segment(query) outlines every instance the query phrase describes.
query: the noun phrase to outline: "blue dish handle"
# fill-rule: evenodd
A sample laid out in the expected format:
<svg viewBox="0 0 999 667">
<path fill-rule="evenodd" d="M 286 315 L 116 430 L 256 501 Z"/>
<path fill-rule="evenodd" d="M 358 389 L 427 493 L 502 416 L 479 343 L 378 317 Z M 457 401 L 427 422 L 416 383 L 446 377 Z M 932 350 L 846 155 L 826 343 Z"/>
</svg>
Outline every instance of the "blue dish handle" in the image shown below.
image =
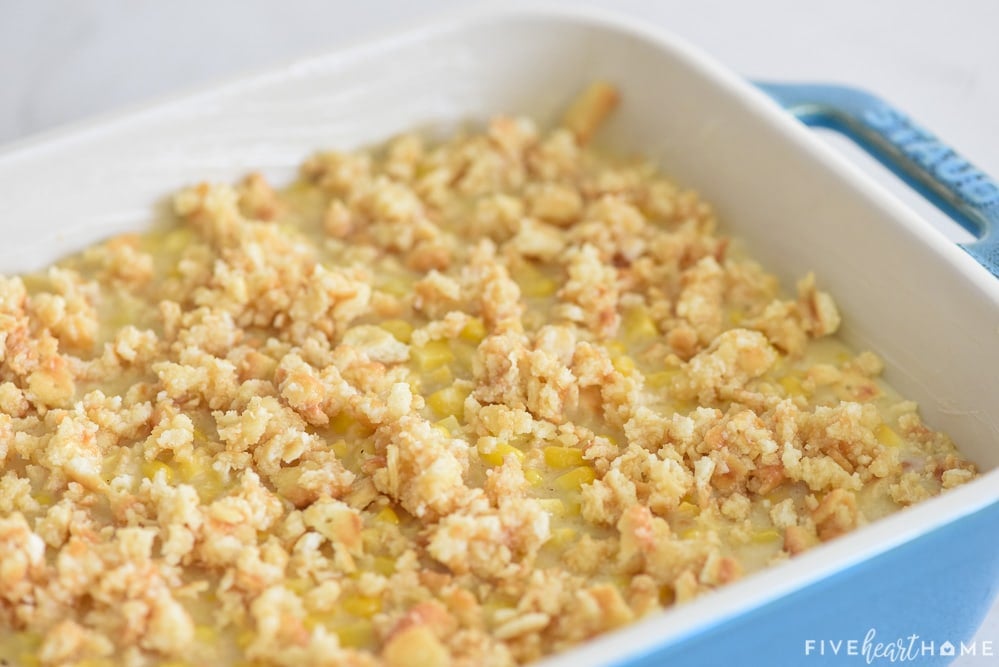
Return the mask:
<svg viewBox="0 0 999 667">
<path fill-rule="evenodd" d="M 756 82 L 757 86 L 807 125 L 832 129 L 847 136 L 977 237 L 977 241 L 959 245 L 995 276 L 999 278 L 999 185 L 945 144 L 878 97 L 860 89 L 833 85 L 791 84 Z"/>
</svg>

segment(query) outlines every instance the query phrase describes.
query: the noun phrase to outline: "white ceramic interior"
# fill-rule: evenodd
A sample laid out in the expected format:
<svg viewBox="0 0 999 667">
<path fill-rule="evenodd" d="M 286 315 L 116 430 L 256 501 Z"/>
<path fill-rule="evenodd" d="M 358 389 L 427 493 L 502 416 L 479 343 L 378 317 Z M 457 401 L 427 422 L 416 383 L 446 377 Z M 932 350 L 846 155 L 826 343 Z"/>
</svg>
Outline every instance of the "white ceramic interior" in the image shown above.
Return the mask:
<svg viewBox="0 0 999 667">
<path fill-rule="evenodd" d="M 950 433 L 965 453 L 989 473 L 973 483 L 693 603 L 616 634 L 617 638 L 553 659 L 552 664 L 597 664 L 652 633 L 658 642 L 671 640 L 722 616 L 738 613 L 999 500 L 999 282 L 940 234 L 829 149 L 749 85 L 670 35 L 602 16 L 492 11 L 468 14 L 363 45 L 295 63 L 196 94 L 25 141 L 0 154 L 0 269 L 9 272 L 35 268 L 101 237 L 149 225 L 155 204 L 180 186 L 203 179 L 231 180 L 253 168 L 284 180 L 305 156 L 319 147 L 346 148 L 371 143 L 412 127 L 444 130 L 500 112 L 528 113 L 543 122 L 550 120 L 584 84 L 597 77 L 614 81 L 623 91 L 624 104 L 601 138 L 613 150 L 653 155 L 680 182 L 700 190 L 718 208 L 724 227 L 781 276 L 786 286 L 811 269 L 836 297 L 845 316 L 844 334 L 856 345 L 879 351 L 887 361 L 889 381 L 920 404 L 927 422 Z"/>
</svg>

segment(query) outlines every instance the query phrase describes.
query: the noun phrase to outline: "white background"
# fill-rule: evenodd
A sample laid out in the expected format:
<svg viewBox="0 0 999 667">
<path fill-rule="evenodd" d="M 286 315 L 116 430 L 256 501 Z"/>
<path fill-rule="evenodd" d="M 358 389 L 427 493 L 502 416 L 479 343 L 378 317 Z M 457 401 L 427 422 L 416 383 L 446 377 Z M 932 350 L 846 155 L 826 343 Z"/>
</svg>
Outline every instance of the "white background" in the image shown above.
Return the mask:
<svg viewBox="0 0 999 667">
<path fill-rule="evenodd" d="M 354 41 L 469 4 L 453 0 L 260 1 L 208 0 L 0 0 L 0 145 L 60 124 L 143 102 Z M 875 91 L 905 110 L 989 174 L 999 174 L 999 0 L 891 1 L 838 0 L 825 2 L 778 0 L 752 2 L 606 0 L 586 3 L 553 2 L 549 5 L 594 5 L 645 19 L 668 29 L 704 49 L 736 71 L 755 78 L 849 83 Z M 955 241 L 968 237 L 854 149 L 833 140 Z M 999 604 L 978 633 L 981 640 L 992 640 L 999 652 Z M 987 664 L 980 658 L 957 665 Z"/>
</svg>

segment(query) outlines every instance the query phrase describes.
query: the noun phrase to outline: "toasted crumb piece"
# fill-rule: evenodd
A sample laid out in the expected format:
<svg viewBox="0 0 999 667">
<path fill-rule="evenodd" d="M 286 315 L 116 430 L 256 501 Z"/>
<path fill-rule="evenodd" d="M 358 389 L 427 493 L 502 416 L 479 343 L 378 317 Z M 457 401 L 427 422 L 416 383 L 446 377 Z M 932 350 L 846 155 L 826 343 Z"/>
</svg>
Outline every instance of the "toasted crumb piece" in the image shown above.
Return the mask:
<svg viewBox="0 0 999 667">
<path fill-rule="evenodd" d="M 818 529 L 818 536 L 824 541 L 831 539 L 840 535 L 855 527 L 858 519 L 858 514 L 855 495 L 843 489 L 835 489 L 824 496 L 818 507 L 812 513 L 812 517 Z"/>
<path fill-rule="evenodd" d="M 596 248 L 586 243 L 580 248 L 567 251 L 565 257 L 568 267 L 569 279 L 558 295 L 569 307 L 561 309 L 560 313 L 569 320 L 583 323 L 600 338 L 606 338 L 615 334 L 621 320 L 617 309 L 619 294 L 617 282 L 617 273 L 614 268 L 601 262 Z"/>
<path fill-rule="evenodd" d="M 463 481 L 463 474 L 467 461 L 467 444 L 447 437 L 425 421 L 405 415 L 399 421 L 380 428 L 378 435 L 386 439 L 386 467 L 377 471 L 373 477 L 376 487 L 396 500 L 415 517 L 450 514 L 465 498 L 468 490 Z"/>
<path fill-rule="evenodd" d="M 892 484 L 890 488 L 891 498 L 897 503 L 901 505 L 909 505 L 929 498 L 931 494 L 927 488 L 921 475 L 914 472 L 907 472 L 901 476 L 898 482 Z"/>
<path fill-rule="evenodd" d="M 616 88 L 607 82 L 599 81 L 593 83 L 583 91 L 570 106 L 563 118 L 563 125 L 573 132 L 580 144 L 584 145 L 589 142 L 593 135 L 608 115 L 612 112 L 619 102 L 619 96 Z"/>
<path fill-rule="evenodd" d="M 76 661 L 82 658 L 102 658 L 110 656 L 113 650 L 113 644 L 108 638 L 92 630 L 89 630 L 70 620 L 65 620 L 54 626 L 45 636 L 37 658 L 44 664 L 58 664 L 70 661 Z"/>
<path fill-rule="evenodd" d="M 974 478 L 974 472 L 963 468 L 955 468 L 944 471 L 941 477 L 942 486 L 946 489 L 953 488 L 969 481 Z"/>
<path fill-rule="evenodd" d="M 690 361 L 688 373 L 690 385 L 686 392 L 704 403 L 710 403 L 726 393 L 731 393 L 743 387 L 748 380 L 763 375 L 777 361 L 777 354 L 765 337 L 757 332 L 743 329 L 731 329 L 719 335 L 705 351 L 698 354 Z"/>
<path fill-rule="evenodd" d="M 568 226 L 581 215 L 583 203 L 578 191 L 565 185 L 546 183 L 529 191 L 529 212 L 533 217 L 542 221 L 560 226 Z"/>
<path fill-rule="evenodd" d="M 415 625 L 404 630 L 395 635 L 386 645 L 382 653 L 382 657 L 388 667 L 446 667 L 452 663 L 448 652 L 431 630 L 425 626 Z"/>
<path fill-rule="evenodd" d="M 814 274 L 810 273 L 799 282 L 797 287 L 799 304 L 804 314 L 804 319 L 807 329 L 811 335 L 818 337 L 832 334 L 838 329 L 841 319 L 838 310 L 829 294 L 816 290 Z"/>
<path fill-rule="evenodd" d="M 278 216 L 281 206 L 277 195 L 264 176 L 257 171 L 246 176 L 238 188 L 240 208 L 248 218 L 253 218 L 263 220 L 273 220 Z"/>
<path fill-rule="evenodd" d="M 817 543 L 818 538 L 809 532 L 803 527 L 795 525 L 786 526 L 784 533 L 784 548 L 789 554 L 794 555 L 801 553 Z"/>
</svg>

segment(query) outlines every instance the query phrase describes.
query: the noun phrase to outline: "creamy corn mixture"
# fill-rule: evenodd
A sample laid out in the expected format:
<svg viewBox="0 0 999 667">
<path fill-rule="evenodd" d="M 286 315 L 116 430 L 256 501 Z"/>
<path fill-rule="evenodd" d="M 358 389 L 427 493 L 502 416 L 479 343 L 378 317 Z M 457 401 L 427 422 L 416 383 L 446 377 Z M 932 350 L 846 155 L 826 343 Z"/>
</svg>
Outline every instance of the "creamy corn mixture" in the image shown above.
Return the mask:
<svg viewBox="0 0 999 667">
<path fill-rule="evenodd" d="M 436 146 L 407 134 L 372 152 L 318 153 L 303 163 L 299 180 L 279 190 L 255 174 L 235 186 L 200 184 L 176 195 L 173 217 L 155 232 L 114 238 L 35 275 L 0 278 L 0 657 L 9 665 L 306 665 L 471 666 L 525 663 L 704 593 L 974 477 L 976 469 L 877 378 L 883 366 L 873 352 L 853 353 L 833 337 L 841 320 L 833 300 L 806 275 L 791 298 L 780 294 L 777 281 L 718 234 L 712 208 L 644 162 L 599 158 L 585 144 L 616 100 L 612 88 L 597 83 L 572 107 L 561 127 L 541 134 L 529 120 L 504 117 Z"/>
</svg>

